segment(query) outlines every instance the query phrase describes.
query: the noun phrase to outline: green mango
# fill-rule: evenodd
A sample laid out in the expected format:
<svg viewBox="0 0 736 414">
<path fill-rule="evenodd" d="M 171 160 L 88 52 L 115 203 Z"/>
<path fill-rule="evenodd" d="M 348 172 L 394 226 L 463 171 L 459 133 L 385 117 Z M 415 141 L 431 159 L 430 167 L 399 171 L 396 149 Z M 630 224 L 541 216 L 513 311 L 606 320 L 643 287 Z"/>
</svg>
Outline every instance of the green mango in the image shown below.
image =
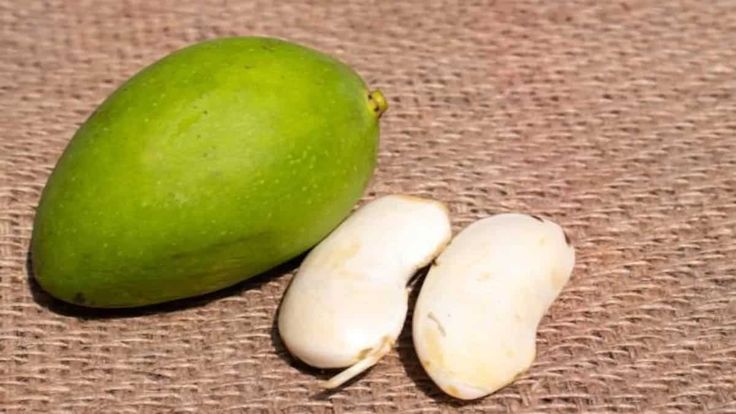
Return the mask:
<svg viewBox="0 0 736 414">
<path fill-rule="evenodd" d="M 387 104 L 379 91 L 369 92 L 361 78 L 348 66 L 320 52 L 285 41 L 270 38 L 242 37 L 207 41 L 176 51 L 136 74 L 103 102 L 74 135 L 51 175 L 42 194 L 35 219 L 31 247 L 32 266 L 38 283 L 50 294 L 65 301 L 91 307 L 133 307 L 194 296 L 224 288 L 283 263 L 318 243 L 347 216 L 364 190 L 375 168 L 380 118 Z"/>
</svg>

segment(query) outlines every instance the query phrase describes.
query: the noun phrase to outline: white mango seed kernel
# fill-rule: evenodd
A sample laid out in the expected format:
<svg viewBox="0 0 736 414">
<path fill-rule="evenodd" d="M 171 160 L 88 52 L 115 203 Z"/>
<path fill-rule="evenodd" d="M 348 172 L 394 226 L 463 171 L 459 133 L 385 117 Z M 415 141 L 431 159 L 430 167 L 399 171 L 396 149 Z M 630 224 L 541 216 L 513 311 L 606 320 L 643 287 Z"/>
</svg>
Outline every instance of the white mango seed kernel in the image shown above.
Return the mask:
<svg viewBox="0 0 736 414">
<path fill-rule="evenodd" d="M 531 366 L 536 354 L 535 342 L 538 324 L 571 275 L 575 259 L 574 250 L 561 227 L 550 221 L 524 214 L 499 214 L 471 224 L 453 239 L 429 271 L 421 288 L 413 316 L 413 342 L 421 363 L 434 382 L 447 394 L 460 399 L 475 399 L 489 394 L 508 384 Z"/>
<path fill-rule="evenodd" d="M 407 283 L 417 270 L 429 264 L 451 238 L 451 228 L 446 207 L 437 201 L 402 195 L 390 195 L 378 199 L 360 208 L 308 254 L 286 292 L 279 311 L 278 327 L 281 338 L 291 354 L 309 365 L 320 368 L 348 368 L 326 382 L 327 389 L 336 387 L 373 365 L 390 350 L 397 338 L 405 321 L 408 306 Z"/>
</svg>

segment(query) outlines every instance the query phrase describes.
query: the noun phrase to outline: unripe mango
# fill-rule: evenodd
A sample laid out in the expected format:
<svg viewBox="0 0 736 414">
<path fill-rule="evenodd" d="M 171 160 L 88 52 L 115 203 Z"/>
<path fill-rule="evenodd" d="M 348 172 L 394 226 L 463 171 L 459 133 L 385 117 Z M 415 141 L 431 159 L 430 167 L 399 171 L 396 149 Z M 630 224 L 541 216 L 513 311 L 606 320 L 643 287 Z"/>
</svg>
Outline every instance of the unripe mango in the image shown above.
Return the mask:
<svg viewBox="0 0 736 414">
<path fill-rule="evenodd" d="M 379 91 L 369 92 L 360 77 L 346 65 L 317 51 L 277 39 L 243 37 L 204 42 L 177 51 L 139 72 L 104 101 L 72 138 L 47 182 L 35 218 L 31 249 L 35 277 L 44 289 L 61 300 L 92 307 L 127 307 L 151 304 L 198 295 L 227 287 L 295 257 L 321 240 L 346 217 L 366 186 L 375 166 L 379 129 L 378 120 L 387 105 Z"/>
</svg>

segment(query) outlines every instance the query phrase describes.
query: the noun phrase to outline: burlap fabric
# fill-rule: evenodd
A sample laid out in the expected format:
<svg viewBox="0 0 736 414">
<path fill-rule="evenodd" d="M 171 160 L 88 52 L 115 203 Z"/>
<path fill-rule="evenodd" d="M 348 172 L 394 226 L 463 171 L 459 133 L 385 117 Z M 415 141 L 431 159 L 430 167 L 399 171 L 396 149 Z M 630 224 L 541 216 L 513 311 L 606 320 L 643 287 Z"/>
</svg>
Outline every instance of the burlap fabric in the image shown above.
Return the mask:
<svg viewBox="0 0 736 414">
<path fill-rule="evenodd" d="M 736 43 L 736 1 L 517 2 L 505 1 L 329 1 L 289 2 L 217 0 L 99 1 L 0 1 L 0 412 L 138 413 L 171 412 L 565 412 L 736 412 Z M 175 48 L 217 35 L 271 35 L 305 43 L 347 60 L 390 100 L 391 108 L 384 118 L 379 167 L 365 198 L 397 192 L 436 197 L 450 204 L 456 231 L 477 217 L 503 211 L 521 210 L 550 216 L 571 230 L 579 257 L 572 279 L 540 325 L 537 360 L 526 376 L 491 397 L 465 404 L 448 399 L 427 379 L 414 354 L 407 326 L 397 347 L 371 371 L 335 394 L 320 393 L 319 382 L 328 376 L 292 362 L 272 327 L 277 307 L 297 262 L 215 295 L 140 311 L 111 313 L 77 310 L 51 300 L 29 281 L 26 261 L 34 209 L 48 174 L 75 129 L 107 94 L 137 70 Z"/>
</svg>

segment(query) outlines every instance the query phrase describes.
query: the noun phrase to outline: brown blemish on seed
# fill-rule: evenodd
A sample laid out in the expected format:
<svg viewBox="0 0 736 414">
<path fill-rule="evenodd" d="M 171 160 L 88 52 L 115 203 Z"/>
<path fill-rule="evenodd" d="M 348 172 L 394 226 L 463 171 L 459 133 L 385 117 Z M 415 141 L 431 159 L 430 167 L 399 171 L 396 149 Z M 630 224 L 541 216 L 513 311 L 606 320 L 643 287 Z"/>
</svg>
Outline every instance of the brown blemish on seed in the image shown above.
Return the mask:
<svg viewBox="0 0 736 414">
<path fill-rule="evenodd" d="M 454 386 L 452 385 L 448 385 L 446 389 L 446 392 L 450 395 L 456 398 L 460 398 L 460 393 L 458 389 Z"/>
<path fill-rule="evenodd" d="M 536 215 L 532 214 L 529 214 L 530 217 L 541 222 L 544 222 L 544 220 L 540 217 Z"/>
<path fill-rule="evenodd" d="M 407 201 L 416 202 L 422 204 L 433 203 L 439 207 L 445 212 L 449 215 L 449 209 L 447 205 L 443 202 L 437 200 L 433 200 L 420 197 L 408 194 L 397 194 L 394 196 Z"/>
<path fill-rule="evenodd" d="M 387 335 L 386 335 L 382 337 L 381 346 L 378 348 L 384 348 L 388 350 L 393 346 L 395 341 L 394 340 L 391 336 Z"/>
<path fill-rule="evenodd" d="M 372 348 L 370 347 L 368 347 L 363 349 L 357 354 L 356 358 L 357 360 L 361 360 L 365 358 L 372 350 Z"/>
<path fill-rule="evenodd" d="M 428 201 L 431 202 L 432 200 L 425 199 L 421 197 L 408 194 L 396 194 L 395 197 L 399 198 L 406 201 L 415 202 L 423 204 L 427 203 Z"/>
<path fill-rule="evenodd" d="M 567 281 L 567 280 L 566 276 L 564 272 L 554 271 L 551 276 L 551 281 L 553 285 L 556 289 L 560 289 L 564 286 Z"/>
<path fill-rule="evenodd" d="M 433 366 L 442 367 L 444 364 L 444 359 L 443 350 L 441 344 L 441 336 L 439 330 L 426 325 L 423 329 L 419 343 L 424 343 L 425 347 L 425 366 Z"/>
<path fill-rule="evenodd" d="M 337 247 L 328 252 L 321 257 L 320 258 L 320 265 L 330 268 L 340 268 L 349 260 L 357 254 L 361 248 L 361 244 L 359 240 L 355 239 L 348 243 Z"/>
</svg>

